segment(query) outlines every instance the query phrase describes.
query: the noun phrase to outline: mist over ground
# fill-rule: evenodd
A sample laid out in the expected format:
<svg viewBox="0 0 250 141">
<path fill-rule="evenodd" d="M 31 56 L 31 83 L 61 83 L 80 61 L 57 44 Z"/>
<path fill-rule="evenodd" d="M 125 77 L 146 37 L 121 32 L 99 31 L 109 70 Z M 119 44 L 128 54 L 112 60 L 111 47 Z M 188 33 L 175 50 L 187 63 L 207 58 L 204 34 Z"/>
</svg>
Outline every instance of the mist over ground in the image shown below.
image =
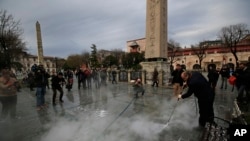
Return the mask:
<svg viewBox="0 0 250 141">
<path fill-rule="evenodd" d="M 178 101 L 173 96 L 167 97 L 163 95 L 148 94 L 145 96 L 135 100 L 132 95 L 128 99 L 124 98 L 124 95 L 116 94 L 115 88 L 108 91 L 100 91 L 100 95 L 92 95 L 93 91 L 91 91 L 85 95 L 85 100 L 89 101 L 90 103 L 84 106 L 80 105 L 69 111 L 65 111 L 64 116 L 59 116 L 55 119 L 46 133 L 42 137 L 42 141 L 58 140 L 65 141 L 118 141 L 134 141 L 138 140 L 153 141 L 166 140 L 164 139 L 173 140 L 191 140 L 188 131 L 198 126 L 198 113 L 196 113 L 196 109 L 193 98 Z M 115 102 L 110 100 L 110 98 L 116 99 Z"/>
</svg>

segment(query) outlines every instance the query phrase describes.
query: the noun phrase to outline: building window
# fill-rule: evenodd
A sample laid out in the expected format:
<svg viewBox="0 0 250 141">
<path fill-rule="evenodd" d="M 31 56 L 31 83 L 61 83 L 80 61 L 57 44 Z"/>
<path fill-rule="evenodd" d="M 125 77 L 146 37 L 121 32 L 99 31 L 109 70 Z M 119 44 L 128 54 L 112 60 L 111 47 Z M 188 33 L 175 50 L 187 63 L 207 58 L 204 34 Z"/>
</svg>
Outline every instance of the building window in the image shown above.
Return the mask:
<svg viewBox="0 0 250 141">
<path fill-rule="evenodd" d="M 232 58 L 229 58 L 230 63 L 232 60 Z"/>
<path fill-rule="evenodd" d="M 196 63 L 198 63 L 198 60 L 196 60 Z"/>
<path fill-rule="evenodd" d="M 211 59 L 211 63 L 213 63 L 213 59 Z"/>
</svg>

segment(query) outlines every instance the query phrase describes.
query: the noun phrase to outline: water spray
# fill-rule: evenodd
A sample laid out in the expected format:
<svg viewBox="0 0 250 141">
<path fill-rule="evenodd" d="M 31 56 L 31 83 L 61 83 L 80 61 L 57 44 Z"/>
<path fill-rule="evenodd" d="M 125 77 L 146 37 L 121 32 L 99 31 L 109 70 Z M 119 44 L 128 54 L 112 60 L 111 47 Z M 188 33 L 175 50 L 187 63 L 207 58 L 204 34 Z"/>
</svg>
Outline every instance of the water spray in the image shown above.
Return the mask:
<svg viewBox="0 0 250 141">
<path fill-rule="evenodd" d="M 121 116 L 129 107 L 136 99 L 135 96 L 124 109 L 113 121 L 109 124 L 99 136 L 95 139 L 92 141 L 96 141 L 100 139 L 108 130 L 116 120 L 120 117 L 121 117 Z"/>
<path fill-rule="evenodd" d="M 168 126 L 171 119 L 172 119 L 172 115 L 173 116 L 175 111 L 178 104 L 179 99 L 178 97 L 176 104 L 175 104 L 170 116 L 169 119 L 168 119 L 166 124 L 164 124 L 163 129 L 164 129 Z M 187 88 L 187 84 L 185 82 L 184 85 L 183 84 L 182 88 L 181 95 L 184 89 L 185 90 Z"/>
<path fill-rule="evenodd" d="M 169 118 L 166 123 L 166 125 L 165 123 L 162 130 L 166 128 L 169 124 L 169 123 L 172 118 L 172 116 L 173 116 L 175 111 L 178 104 L 179 98 L 178 99 L 175 105 L 174 106 L 174 107 Z"/>
</svg>

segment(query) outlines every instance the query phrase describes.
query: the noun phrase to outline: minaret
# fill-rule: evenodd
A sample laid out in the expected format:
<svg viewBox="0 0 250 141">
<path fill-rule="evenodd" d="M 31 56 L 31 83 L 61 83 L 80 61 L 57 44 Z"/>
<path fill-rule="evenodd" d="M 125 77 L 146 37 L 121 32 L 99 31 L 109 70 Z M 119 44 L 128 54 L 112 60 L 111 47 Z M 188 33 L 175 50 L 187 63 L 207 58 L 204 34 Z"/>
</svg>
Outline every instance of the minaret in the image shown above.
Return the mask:
<svg viewBox="0 0 250 141">
<path fill-rule="evenodd" d="M 146 41 L 145 54 L 145 58 L 149 60 L 166 60 L 167 56 L 167 25 L 167 0 L 147 0 L 146 20 Z"/>
<path fill-rule="evenodd" d="M 38 55 L 38 65 L 40 65 L 41 64 L 42 66 L 44 61 L 43 56 L 43 50 L 42 41 L 41 30 L 39 22 L 37 20 L 36 25 L 36 29 L 37 37 L 37 41 Z"/>
</svg>

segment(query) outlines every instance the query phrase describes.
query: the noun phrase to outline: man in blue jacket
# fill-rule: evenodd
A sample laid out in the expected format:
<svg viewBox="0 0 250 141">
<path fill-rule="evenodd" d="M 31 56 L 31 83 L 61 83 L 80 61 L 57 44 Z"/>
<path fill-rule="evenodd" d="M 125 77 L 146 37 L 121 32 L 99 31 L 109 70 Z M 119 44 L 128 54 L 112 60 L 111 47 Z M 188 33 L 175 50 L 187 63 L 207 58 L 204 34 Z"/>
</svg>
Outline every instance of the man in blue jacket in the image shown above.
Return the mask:
<svg viewBox="0 0 250 141">
<path fill-rule="evenodd" d="M 214 92 L 206 79 L 201 73 L 197 72 L 183 72 L 181 75 L 182 78 L 186 83 L 188 87 L 188 91 L 185 93 L 181 95 L 181 93 L 178 97 L 179 99 L 183 99 L 188 97 L 192 95 L 193 93 L 198 100 L 199 112 L 200 115 L 199 120 L 199 125 L 203 127 L 205 126 L 206 122 L 214 123 L 214 112 L 213 108 L 214 96 L 215 95 Z"/>
</svg>

